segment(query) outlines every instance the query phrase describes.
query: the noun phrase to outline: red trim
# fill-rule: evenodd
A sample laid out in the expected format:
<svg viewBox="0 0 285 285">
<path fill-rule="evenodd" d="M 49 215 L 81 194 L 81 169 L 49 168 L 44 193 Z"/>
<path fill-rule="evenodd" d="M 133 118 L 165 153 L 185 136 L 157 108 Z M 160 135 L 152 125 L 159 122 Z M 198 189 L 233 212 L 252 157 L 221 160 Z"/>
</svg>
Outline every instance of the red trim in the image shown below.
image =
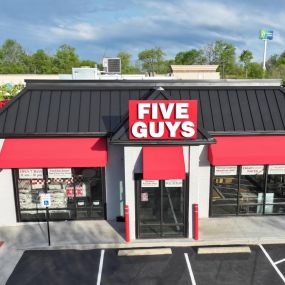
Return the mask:
<svg viewBox="0 0 285 285">
<path fill-rule="evenodd" d="M 209 146 L 208 156 L 209 162 L 213 165 L 247 165 L 270 164 L 285 164 L 285 136 L 233 136 L 231 137 L 215 137 L 217 143 Z"/>
<path fill-rule="evenodd" d="M 107 146 L 105 138 L 37 138 L 33 139 L 5 139 L 0 155 L 0 168 L 34 168 L 57 167 L 105 167 L 107 163 Z"/>
<path fill-rule="evenodd" d="M 179 179 L 185 179 L 186 175 L 184 158 L 183 151 L 183 146 L 156 146 L 154 147 L 148 146 L 143 148 L 143 180 L 156 180 Z"/>
</svg>

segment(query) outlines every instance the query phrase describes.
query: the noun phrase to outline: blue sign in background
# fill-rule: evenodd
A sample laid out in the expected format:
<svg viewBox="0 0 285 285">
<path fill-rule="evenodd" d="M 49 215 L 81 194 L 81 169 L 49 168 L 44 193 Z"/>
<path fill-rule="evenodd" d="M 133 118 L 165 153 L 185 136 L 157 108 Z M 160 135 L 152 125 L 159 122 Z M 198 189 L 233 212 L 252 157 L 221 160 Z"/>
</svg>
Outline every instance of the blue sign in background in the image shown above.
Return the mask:
<svg viewBox="0 0 285 285">
<path fill-rule="evenodd" d="M 273 31 L 272 30 L 268 30 L 267 33 L 267 39 L 269 40 L 273 40 Z"/>
</svg>

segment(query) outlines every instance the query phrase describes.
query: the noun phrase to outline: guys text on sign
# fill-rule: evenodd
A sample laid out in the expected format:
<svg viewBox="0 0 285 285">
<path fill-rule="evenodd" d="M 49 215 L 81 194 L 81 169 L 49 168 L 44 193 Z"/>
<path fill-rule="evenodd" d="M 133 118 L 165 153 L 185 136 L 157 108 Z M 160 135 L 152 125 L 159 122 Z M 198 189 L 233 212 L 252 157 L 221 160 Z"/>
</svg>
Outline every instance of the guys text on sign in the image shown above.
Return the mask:
<svg viewBox="0 0 285 285">
<path fill-rule="evenodd" d="M 154 100 L 146 100 L 142 101 L 136 100 L 129 100 L 129 138 L 134 140 L 153 139 L 195 139 L 197 136 L 197 100 L 166 100 L 162 101 Z"/>
</svg>

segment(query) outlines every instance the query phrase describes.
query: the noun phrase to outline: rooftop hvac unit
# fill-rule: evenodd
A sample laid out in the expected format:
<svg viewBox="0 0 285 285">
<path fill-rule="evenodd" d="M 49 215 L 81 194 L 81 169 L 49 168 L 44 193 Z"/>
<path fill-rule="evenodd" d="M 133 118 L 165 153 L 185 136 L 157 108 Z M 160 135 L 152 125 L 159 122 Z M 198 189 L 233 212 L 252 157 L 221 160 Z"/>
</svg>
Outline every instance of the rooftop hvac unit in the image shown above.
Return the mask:
<svg viewBox="0 0 285 285">
<path fill-rule="evenodd" d="M 104 72 L 109 73 L 116 74 L 120 74 L 121 72 L 121 59 L 119 58 L 103 58 L 103 66 Z"/>
</svg>

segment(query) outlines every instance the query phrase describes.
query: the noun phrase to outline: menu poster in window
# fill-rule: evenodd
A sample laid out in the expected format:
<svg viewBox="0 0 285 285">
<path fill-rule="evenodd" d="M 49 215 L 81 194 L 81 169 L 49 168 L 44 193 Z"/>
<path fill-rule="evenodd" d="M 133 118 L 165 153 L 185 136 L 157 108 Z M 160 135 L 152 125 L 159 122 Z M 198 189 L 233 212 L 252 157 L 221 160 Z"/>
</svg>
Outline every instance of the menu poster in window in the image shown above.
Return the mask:
<svg viewBox="0 0 285 285">
<path fill-rule="evenodd" d="M 226 176 L 237 175 L 237 166 L 215 166 L 215 176 Z"/>
<path fill-rule="evenodd" d="M 242 166 L 241 176 L 242 175 L 263 175 L 264 173 L 264 166 L 262 165 L 256 165 L 252 166 Z"/>
<path fill-rule="evenodd" d="M 177 179 L 173 180 L 165 180 L 165 187 L 173 187 L 171 188 L 177 187 L 181 187 L 183 186 L 183 182 L 182 179 Z"/>
<path fill-rule="evenodd" d="M 19 169 L 19 179 L 43 179 L 43 169 Z"/>
<path fill-rule="evenodd" d="M 141 183 L 141 187 L 149 188 L 156 187 L 154 188 L 159 187 L 159 180 L 142 180 Z"/>
<path fill-rule="evenodd" d="M 48 177 L 51 178 L 72 178 L 72 173 L 71 168 L 51 168 L 49 169 L 48 170 Z"/>
<path fill-rule="evenodd" d="M 268 174 L 270 175 L 279 174 L 283 174 L 284 176 L 285 172 L 285 165 L 269 165 L 268 170 Z"/>
</svg>

